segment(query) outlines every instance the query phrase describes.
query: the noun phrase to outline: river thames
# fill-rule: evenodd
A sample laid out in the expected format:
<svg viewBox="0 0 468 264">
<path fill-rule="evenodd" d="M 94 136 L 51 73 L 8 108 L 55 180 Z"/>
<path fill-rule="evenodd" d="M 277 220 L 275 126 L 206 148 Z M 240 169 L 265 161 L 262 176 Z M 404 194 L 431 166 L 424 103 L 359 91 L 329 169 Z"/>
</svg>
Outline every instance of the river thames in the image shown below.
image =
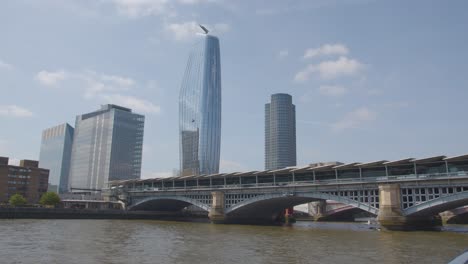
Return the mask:
<svg viewBox="0 0 468 264">
<path fill-rule="evenodd" d="M 136 263 L 140 264 L 149 263 L 433 263 L 446 263 L 457 255 L 468 249 L 468 226 L 448 226 L 441 232 L 389 232 L 370 229 L 368 225 L 357 223 L 329 223 L 299 222 L 290 227 L 282 226 L 217 225 L 206 223 L 127 220 L 0 220 L 0 263 L 11 263 Z"/>
</svg>

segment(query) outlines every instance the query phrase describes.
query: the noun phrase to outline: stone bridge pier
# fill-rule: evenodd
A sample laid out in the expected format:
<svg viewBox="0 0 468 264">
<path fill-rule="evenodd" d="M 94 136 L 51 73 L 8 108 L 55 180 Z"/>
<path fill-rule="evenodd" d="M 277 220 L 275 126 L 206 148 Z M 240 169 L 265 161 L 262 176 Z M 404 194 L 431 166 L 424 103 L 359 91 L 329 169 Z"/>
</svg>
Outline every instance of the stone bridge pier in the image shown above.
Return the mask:
<svg viewBox="0 0 468 264">
<path fill-rule="evenodd" d="M 224 211 L 225 207 L 225 196 L 223 192 L 217 191 L 215 191 L 211 193 L 212 197 L 212 203 L 208 216 L 213 223 L 224 223 L 225 221 L 225 215 Z"/>
<path fill-rule="evenodd" d="M 390 230 L 401 230 L 424 229 L 429 229 L 441 224 L 440 219 L 433 216 L 405 216 L 402 208 L 400 184 L 381 184 L 379 187 L 379 212 L 377 218 L 377 220 L 383 228 Z"/>
<path fill-rule="evenodd" d="M 315 221 L 318 221 L 322 219 L 326 214 L 327 207 L 327 203 L 326 200 L 322 200 L 318 201 L 312 202 L 308 204 L 308 209 L 309 213 L 312 212 L 313 212 L 313 217 Z"/>
</svg>

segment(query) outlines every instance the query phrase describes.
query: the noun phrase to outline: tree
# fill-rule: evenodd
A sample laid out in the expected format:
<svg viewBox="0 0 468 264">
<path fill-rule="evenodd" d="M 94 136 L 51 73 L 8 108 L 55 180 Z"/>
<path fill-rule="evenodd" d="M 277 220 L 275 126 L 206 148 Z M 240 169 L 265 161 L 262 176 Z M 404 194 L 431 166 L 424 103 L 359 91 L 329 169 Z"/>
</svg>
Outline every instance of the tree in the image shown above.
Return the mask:
<svg viewBox="0 0 468 264">
<path fill-rule="evenodd" d="M 26 204 L 27 202 L 26 200 L 21 194 L 17 193 L 10 197 L 9 201 L 10 205 L 17 206 L 21 206 Z"/>
<path fill-rule="evenodd" d="M 61 201 L 59 195 L 54 192 L 45 192 L 40 199 L 39 203 L 42 205 L 51 206 L 55 206 L 59 204 L 60 202 Z"/>
</svg>

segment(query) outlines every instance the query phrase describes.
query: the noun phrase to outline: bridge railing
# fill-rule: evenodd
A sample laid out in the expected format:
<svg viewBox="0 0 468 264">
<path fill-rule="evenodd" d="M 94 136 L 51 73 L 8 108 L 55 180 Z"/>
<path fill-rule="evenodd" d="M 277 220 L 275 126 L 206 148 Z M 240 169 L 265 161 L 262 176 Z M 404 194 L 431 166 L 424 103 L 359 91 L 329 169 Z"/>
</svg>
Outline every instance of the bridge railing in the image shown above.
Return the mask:
<svg viewBox="0 0 468 264">
<path fill-rule="evenodd" d="M 334 184 L 366 183 L 373 182 L 403 181 L 407 180 L 428 179 L 459 178 L 457 177 L 468 177 L 468 173 L 464 171 L 457 171 L 459 172 L 442 173 L 420 174 L 394 175 L 389 176 L 369 177 L 352 178 L 320 179 L 301 181 L 283 181 L 279 182 L 255 183 L 242 183 L 215 185 L 177 186 L 173 182 L 173 186 L 155 187 L 140 185 L 128 185 L 124 187 L 126 191 L 138 192 L 147 191 L 157 191 L 180 190 L 206 189 L 245 188 L 259 188 L 276 186 L 280 187 L 287 186 L 321 185 Z"/>
</svg>

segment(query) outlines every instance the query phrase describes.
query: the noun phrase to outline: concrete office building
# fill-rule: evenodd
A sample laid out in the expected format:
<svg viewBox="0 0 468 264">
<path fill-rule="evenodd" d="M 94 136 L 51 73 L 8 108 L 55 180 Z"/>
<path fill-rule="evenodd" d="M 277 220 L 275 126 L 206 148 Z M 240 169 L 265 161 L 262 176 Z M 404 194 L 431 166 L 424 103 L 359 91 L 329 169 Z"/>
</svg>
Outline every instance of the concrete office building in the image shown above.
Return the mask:
<svg viewBox="0 0 468 264">
<path fill-rule="evenodd" d="M 25 197 L 28 203 L 38 203 L 40 198 L 47 190 L 48 184 L 49 170 L 38 167 L 38 161 L 28 160 L 21 160 L 19 166 L 12 165 L 8 165 L 9 159 L 8 157 L 0 157 L 0 202 L 7 203 L 12 195 L 17 193 Z"/>
<path fill-rule="evenodd" d="M 48 191 L 52 191 L 58 193 L 63 193 L 67 192 L 68 186 L 68 180 L 70 168 L 70 163 L 74 130 L 70 125 L 66 123 L 43 130 L 39 160 L 39 166 L 49 169 L 49 184 Z"/>
<path fill-rule="evenodd" d="M 142 151 L 144 127 L 144 116 L 138 114 L 132 113 L 132 110 L 124 107 L 109 104 L 102 106 L 100 110 L 77 116 L 74 135 L 71 157 L 71 163 L 69 185 L 70 191 L 86 191 L 99 190 L 106 186 L 108 181 L 115 180 L 136 179 L 140 179 L 141 169 Z"/>
<path fill-rule="evenodd" d="M 265 105 L 265 169 L 270 170 L 283 168 L 291 166 L 296 166 L 296 132 L 295 109 L 295 105 L 293 104 L 291 95 L 279 93 L 271 95 L 271 102 L 266 104 Z"/>
</svg>

